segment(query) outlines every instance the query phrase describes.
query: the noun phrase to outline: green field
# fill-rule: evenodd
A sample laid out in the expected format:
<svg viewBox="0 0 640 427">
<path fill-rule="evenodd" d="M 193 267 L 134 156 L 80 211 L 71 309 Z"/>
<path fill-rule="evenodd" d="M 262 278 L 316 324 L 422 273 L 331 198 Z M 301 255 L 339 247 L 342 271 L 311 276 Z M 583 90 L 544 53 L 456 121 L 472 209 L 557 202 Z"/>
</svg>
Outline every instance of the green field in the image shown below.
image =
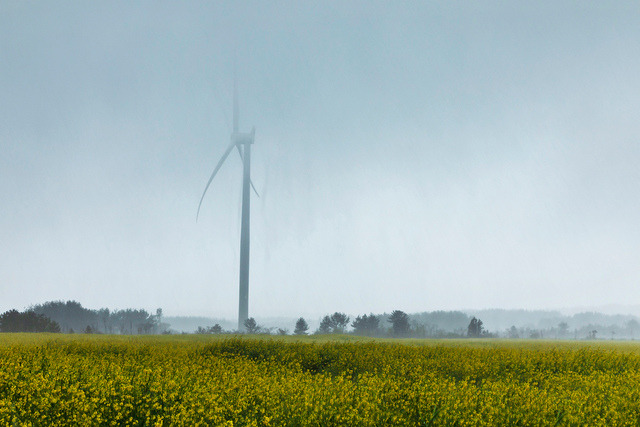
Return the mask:
<svg viewBox="0 0 640 427">
<path fill-rule="evenodd" d="M 640 426 L 640 345 L 633 342 L 594 341 L 590 342 L 507 340 L 374 340 L 347 336 L 279 337 L 257 336 L 247 337 L 194 335 L 172 336 L 119 336 L 40 334 L 0 334 L 0 425 L 153 425 L 360 426 L 409 425 L 414 426 L 567 425 Z"/>
</svg>

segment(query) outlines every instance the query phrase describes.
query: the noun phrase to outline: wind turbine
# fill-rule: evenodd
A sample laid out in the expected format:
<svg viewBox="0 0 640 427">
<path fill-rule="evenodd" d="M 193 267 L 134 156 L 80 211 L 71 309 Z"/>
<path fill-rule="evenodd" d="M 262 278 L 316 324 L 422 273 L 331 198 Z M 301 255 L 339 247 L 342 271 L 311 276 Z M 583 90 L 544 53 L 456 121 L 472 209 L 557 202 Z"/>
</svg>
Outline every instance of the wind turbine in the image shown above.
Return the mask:
<svg viewBox="0 0 640 427">
<path fill-rule="evenodd" d="M 229 145 L 213 171 L 205 188 L 199 203 L 196 222 L 199 216 L 199 212 L 205 195 L 211 183 L 224 162 L 235 147 L 237 150 L 243 163 L 242 213 L 241 227 L 239 290 L 238 330 L 245 329 L 244 323 L 248 318 L 249 261 L 250 255 L 250 185 L 253 189 L 257 196 L 258 194 L 252 182 L 250 176 L 251 152 L 251 146 L 254 142 L 255 134 L 255 127 L 248 133 L 243 133 L 239 132 L 239 114 L 237 84 L 236 79 L 234 80 L 233 119 L 233 130 L 231 136 Z"/>
</svg>

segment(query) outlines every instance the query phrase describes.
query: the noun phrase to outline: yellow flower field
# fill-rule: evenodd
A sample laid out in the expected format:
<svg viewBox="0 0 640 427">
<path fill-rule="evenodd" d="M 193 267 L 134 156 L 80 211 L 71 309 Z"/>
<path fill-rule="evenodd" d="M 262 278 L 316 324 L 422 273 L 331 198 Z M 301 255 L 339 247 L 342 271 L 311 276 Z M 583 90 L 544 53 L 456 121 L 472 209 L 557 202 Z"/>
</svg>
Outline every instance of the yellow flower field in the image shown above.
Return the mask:
<svg viewBox="0 0 640 427">
<path fill-rule="evenodd" d="M 363 340 L 350 337 L 287 339 L 221 336 L 159 336 L 135 337 L 88 335 L 0 334 L 0 425 L 41 426 L 56 425 L 201 426 L 397 426 L 481 426 L 506 425 L 539 426 L 569 425 L 640 426 L 640 347 L 634 343 L 588 342 L 582 343 L 484 340 L 420 341 Z"/>
</svg>

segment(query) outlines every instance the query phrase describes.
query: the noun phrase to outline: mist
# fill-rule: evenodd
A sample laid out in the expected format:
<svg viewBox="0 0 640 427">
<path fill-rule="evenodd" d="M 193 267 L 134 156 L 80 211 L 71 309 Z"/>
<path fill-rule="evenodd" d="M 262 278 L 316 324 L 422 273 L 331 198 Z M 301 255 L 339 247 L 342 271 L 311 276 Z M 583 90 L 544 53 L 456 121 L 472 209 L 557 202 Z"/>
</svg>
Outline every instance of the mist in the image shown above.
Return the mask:
<svg viewBox="0 0 640 427">
<path fill-rule="evenodd" d="M 233 318 L 237 315 L 242 166 L 237 156 L 230 156 L 208 191 L 196 223 L 196 209 L 207 179 L 230 140 L 234 63 L 239 85 L 241 129 L 257 128 L 252 154 L 252 179 L 261 197 L 252 197 L 249 314 L 258 317 L 316 317 L 337 311 L 353 314 L 494 308 L 513 309 L 562 309 L 616 305 L 637 315 L 640 254 L 640 143 L 640 31 L 638 2 L 596 3 L 550 2 L 465 4 L 460 2 L 360 2 L 317 4 L 118 2 L 101 3 L 4 1 L 0 5 L 0 257 L 1 311 L 54 300 L 77 300 L 87 307 L 163 309 L 165 314 Z"/>
</svg>

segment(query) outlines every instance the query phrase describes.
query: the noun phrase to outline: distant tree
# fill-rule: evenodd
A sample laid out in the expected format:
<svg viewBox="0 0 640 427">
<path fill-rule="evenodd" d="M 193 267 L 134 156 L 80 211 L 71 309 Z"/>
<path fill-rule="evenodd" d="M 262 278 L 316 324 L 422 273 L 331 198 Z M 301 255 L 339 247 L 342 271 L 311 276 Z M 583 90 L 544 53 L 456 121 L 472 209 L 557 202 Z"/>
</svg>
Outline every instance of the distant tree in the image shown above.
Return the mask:
<svg viewBox="0 0 640 427">
<path fill-rule="evenodd" d="M 83 332 L 86 334 L 90 334 L 94 333 L 94 332 L 93 328 L 89 325 L 87 325 Z"/>
<path fill-rule="evenodd" d="M 277 334 L 283 336 L 284 336 L 288 335 L 289 331 L 288 329 L 278 328 L 277 330 Z"/>
<path fill-rule="evenodd" d="M 309 328 L 308 324 L 305 320 L 304 318 L 300 317 L 297 321 L 295 325 L 294 334 L 297 335 L 306 335 Z"/>
<path fill-rule="evenodd" d="M 534 329 L 529 331 L 529 338 L 532 339 L 541 339 L 543 338 L 543 334 L 540 330 Z"/>
<path fill-rule="evenodd" d="M 152 333 L 157 334 L 165 334 L 169 330 L 171 325 L 163 322 L 163 312 L 162 308 L 156 308 L 156 314 L 148 319 L 148 321 L 152 327 L 153 330 Z"/>
<path fill-rule="evenodd" d="M 625 326 L 629 333 L 629 335 L 633 340 L 635 336 L 635 334 L 640 328 L 640 324 L 637 320 L 634 319 L 628 320 L 625 325 Z"/>
<path fill-rule="evenodd" d="M 244 326 L 248 334 L 254 334 L 258 332 L 259 331 L 259 327 L 257 324 L 256 320 L 252 317 L 247 319 L 244 322 Z"/>
<path fill-rule="evenodd" d="M 516 339 L 519 338 L 519 333 L 517 328 L 513 325 L 512 327 L 507 330 L 507 334 L 508 338 L 512 339 Z"/>
<path fill-rule="evenodd" d="M 483 322 L 479 319 L 473 317 L 470 322 L 467 329 L 467 336 L 470 337 L 480 337 L 482 334 L 484 328 L 483 327 Z"/>
<path fill-rule="evenodd" d="M 354 330 L 353 333 L 357 335 L 361 335 L 370 336 L 374 335 L 378 332 L 379 322 L 379 318 L 373 314 L 367 315 L 366 314 L 362 316 L 357 316 L 355 320 L 351 323 Z"/>
<path fill-rule="evenodd" d="M 112 312 L 110 317 L 112 322 L 118 329 L 121 334 L 148 334 L 153 333 L 156 325 L 155 316 L 151 315 L 144 309 L 133 309 L 129 308 L 124 310 L 117 310 Z"/>
<path fill-rule="evenodd" d="M 431 335 L 438 333 L 433 330 L 433 328 L 427 325 L 415 322 L 412 326 L 412 328 L 411 335 L 414 337 L 425 338 Z"/>
<path fill-rule="evenodd" d="M 407 336 L 410 331 L 410 327 L 409 323 L 408 316 L 405 312 L 398 310 L 394 310 L 391 314 L 388 321 L 392 324 L 393 335 L 400 337 Z"/>
<path fill-rule="evenodd" d="M 58 323 L 64 333 L 72 329 L 79 331 L 83 331 L 87 325 L 91 325 L 93 329 L 98 329 L 100 322 L 97 311 L 84 308 L 78 301 L 52 301 L 37 305 L 31 306 L 29 310 L 41 314 Z"/>
<path fill-rule="evenodd" d="M 433 311 L 414 314 L 411 315 L 411 323 L 415 322 L 416 325 L 422 324 L 426 326 L 429 335 L 434 336 L 462 330 L 463 330 L 466 335 L 466 329 L 469 323 L 470 317 L 465 313 L 458 311 Z"/>
<path fill-rule="evenodd" d="M 223 332 L 222 327 L 218 324 L 216 324 L 210 327 L 206 327 L 198 326 L 195 332 L 197 334 L 219 334 Z M 164 332 L 162 333 L 166 333 L 168 332 Z"/>
<path fill-rule="evenodd" d="M 153 333 L 155 334 L 159 333 L 161 329 L 163 313 L 162 308 L 158 308 L 157 307 L 155 316 L 151 319 L 153 324 Z"/>
<path fill-rule="evenodd" d="M 113 326 L 111 322 L 110 314 L 110 310 L 107 308 L 102 308 L 97 311 L 98 318 L 100 323 L 102 327 L 103 332 L 109 334 L 113 333 Z"/>
<path fill-rule="evenodd" d="M 321 321 L 320 326 L 317 332 L 321 334 L 334 333 L 343 333 L 350 320 L 346 314 L 338 312 L 333 313 L 335 314 L 330 315 L 326 315 Z"/>
<path fill-rule="evenodd" d="M 588 334 L 588 339 L 593 340 L 595 340 L 598 331 L 596 330 L 590 330 Z"/>
<path fill-rule="evenodd" d="M 345 329 L 348 324 L 350 319 L 345 313 L 336 312 L 331 315 L 332 329 L 332 333 L 343 333 Z"/>
<path fill-rule="evenodd" d="M 330 316 L 326 315 L 322 320 L 317 331 L 317 333 L 322 334 L 327 334 L 332 332 L 333 328 L 333 323 Z"/>
<path fill-rule="evenodd" d="M 150 315 L 149 316 L 145 310 L 139 310 L 146 314 L 146 317 L 143 317 L 137 321 L 137 334 L 150 334 L 157 333 L 157 329 L 158 323 L 154 316 Z"/>
<path fill-rule="evenodd" d="M 30 310 L 21 313 L 14 309 L 6 312 L 0 315 L 0 331 L 3 332 L 60 332 L 60 327 L 58 323 L 41 314 L 38 314 Z"/>
<path fill-rule="evenodd" d="M 558 329 L 559 337 L 564 337 L 567 335 L 568 331 L 569 328 L 568 323 L 563 321 L 558 324 Z"/>
</svg>

